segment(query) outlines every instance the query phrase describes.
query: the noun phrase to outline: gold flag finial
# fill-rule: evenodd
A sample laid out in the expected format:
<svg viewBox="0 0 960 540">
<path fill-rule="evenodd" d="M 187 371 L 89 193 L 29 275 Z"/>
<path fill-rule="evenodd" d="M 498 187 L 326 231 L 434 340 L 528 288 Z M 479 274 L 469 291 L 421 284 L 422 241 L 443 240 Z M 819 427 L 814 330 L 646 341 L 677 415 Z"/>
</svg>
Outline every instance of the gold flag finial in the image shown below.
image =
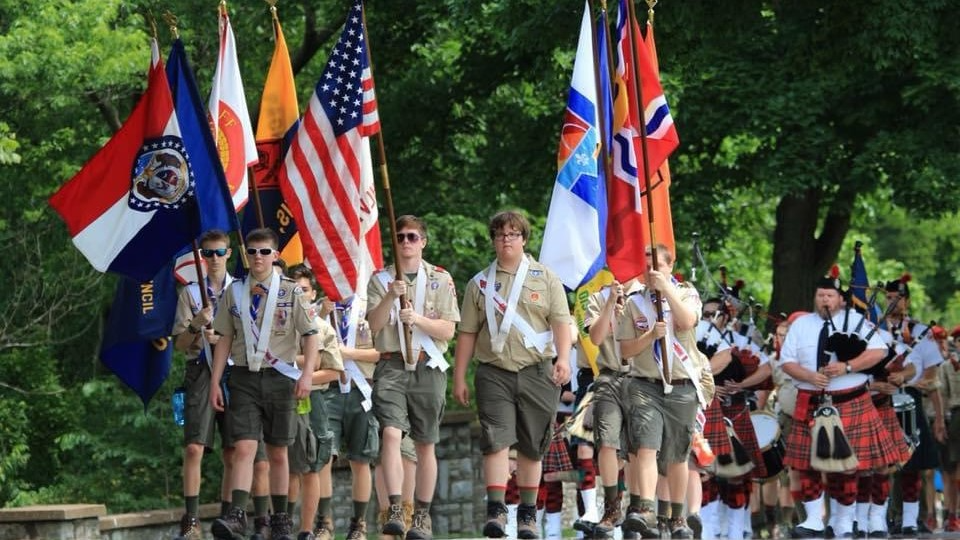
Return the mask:
<svg viewBox="0 0 960 540">
<path fill-rule="evenodd" d="M 266 0 L 264 1 L 270 5 L 270 11 L 272 18 L 276 21 L 278 21 L 277 10 L 276 6 L 277 2 L 277 0 Z"/>
<path fill-rule="evenodd" d="M 175 39 L 179 39 L 178 24 L 178 19 L 173 13 L 168 10 L 164 13 L 163 17 Z"/>
<path fill-rule="evenodd" d="M 158 32 L 155 18 L 152 11 L 148 10 L 145 16 L 150 27 L 152 37 L 156 41 L 158 41 Z"/>
<path fill-rule="evenodd" d="M 655 6 L 658 4 L 658 0 L 646 0 L 648 7 L 648 23 L 653 26 L 655 13 L 654 10 Z"/>
</svg>

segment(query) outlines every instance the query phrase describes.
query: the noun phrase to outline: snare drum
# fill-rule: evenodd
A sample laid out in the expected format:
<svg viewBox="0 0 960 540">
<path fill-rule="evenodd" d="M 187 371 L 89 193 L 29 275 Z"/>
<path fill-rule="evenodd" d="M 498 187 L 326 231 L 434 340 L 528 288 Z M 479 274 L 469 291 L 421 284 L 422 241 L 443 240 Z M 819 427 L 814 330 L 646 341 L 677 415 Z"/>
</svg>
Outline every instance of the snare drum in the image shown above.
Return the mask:
<svg viewBox="0 0 960 540">
<path fill-rule="evenodd" d="M 753 411 L 750 416 L 767 473 L 766 478 L 774 477 L 784 470 L 783 460 L 785 453 L 778 419 L 775 415 L 764 411 Z"/>
<path fill-rule="evenodd" d="M 916 448 L 919 444 L 919 432 L 917 424 L 917 417 L 916 402 L 912 396 L 902 391 L 892 394 L 892 401 L 894 410 L 899 420 L 905 437 L 912 448 Z"/>
</svg>

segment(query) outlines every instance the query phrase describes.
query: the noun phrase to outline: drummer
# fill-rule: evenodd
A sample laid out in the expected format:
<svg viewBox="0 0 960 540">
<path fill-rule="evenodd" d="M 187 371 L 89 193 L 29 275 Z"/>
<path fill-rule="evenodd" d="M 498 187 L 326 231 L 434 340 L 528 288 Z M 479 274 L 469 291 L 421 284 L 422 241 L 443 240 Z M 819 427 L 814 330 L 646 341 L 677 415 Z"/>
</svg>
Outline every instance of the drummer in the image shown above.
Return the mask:
<svg viewBox="0 0 960 540">
<path fill-rule="evenodd" d="M 923 411 L 924 391 L 928 392 L 937 412 L 933 430 L 941 441 L 946 434 L 939 394 L 936 388 L 939 366 L 944 360 L 930 327 L 911 318 L 908 313 L 910 304 L 909 274 L 904 274 L 901 278 L 887 282 L 885 286 L 888 309 L 881 327 L 889 331 L 897 342 L 910 350 L 906 359 L 916 366 L 916 375 L 907 381 L 906 391 L 914 399 L 919 443 L 915 452 L 900 474 L 900 491 L 903 500 L 901 534 L 914 535 L 918 533 L 930 533 L 936 525 L 936 520 L 919 521 L 920 498 L 923 474 L 939 467 L 939 461 L 930 427 Z"/>
<path fill-rule="evenodd" d="M 840 473 L 828 473 L 826 491 L 839 502 L 834 531 L 838 539 L 852 533 L 857 486 L 857 474 L 885 470 L 897 461 L 898 455 L 870 399 L 866 388 L 868 376 L 860 372 L 878 363 L 886 354 L 886 346 L 875 333 L 867 339 L 873 324 L 859 324 L 862 316 L 845 307 L 838 269 L 835 265 L 833 272 L 816 283 L 815 312 L 797 318 L 788 331 L 780 354 L 784 372 L 797 382 L 798 394 L 793 424 L 787 439 L 785 465 L 799 472 L 801 497 L 806 513 L 806 519 L 792 530 L 792 537 L 820 537 L 824 535 L 823 509 L 820 498 L 824 491 L 823 474 L 811 467 L 812 430 L 814 414 L 825 392 L 831 395 L 833 405 L 838 411 L 846 437 L 854 454 L 858 459 L 857 469 Z M 839 329 L 847 331 L 849 340 L 866 341 L 865 349 L 854 357 L 842 360 L 827 349 L 828 337 Z"/>
</svg>

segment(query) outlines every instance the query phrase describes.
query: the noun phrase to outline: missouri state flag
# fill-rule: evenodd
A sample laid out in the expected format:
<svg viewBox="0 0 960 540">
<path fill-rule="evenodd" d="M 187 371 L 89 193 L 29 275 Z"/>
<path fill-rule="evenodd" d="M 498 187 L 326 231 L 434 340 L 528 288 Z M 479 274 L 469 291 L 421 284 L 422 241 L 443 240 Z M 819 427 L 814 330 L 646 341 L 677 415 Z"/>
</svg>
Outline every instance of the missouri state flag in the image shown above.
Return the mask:
<svg viewBox="0 0 960 540">
<path fill-rule="evenodd" d="M 540 260 L 557 274 L 566 287 L 573 290 L 589 279 L 604 266 L 607 211 L 605 181 L 600 157 L 601 137 L 598 127 L 599 114 L 591 21 L 589 6 L 585 4 L 567 105 L 565 111 L 558 152 L 558 171 L 550 203 L 540 255 Z"/>
<path fill-rule="evenodd" d="M 83 167 L 79 172 L 49 199 L 49 203 L 65 222 L 75 245 L 96 269 L 126 275 L 140 282 L 151 280 L 181 248 L 198 236 L 201 227 L 197 189 L 199 178 L 191 164 L 190 153 L 184 143 L 157 44 L 154 39 L 147 89 L 120 130 Z"/>
</svg>

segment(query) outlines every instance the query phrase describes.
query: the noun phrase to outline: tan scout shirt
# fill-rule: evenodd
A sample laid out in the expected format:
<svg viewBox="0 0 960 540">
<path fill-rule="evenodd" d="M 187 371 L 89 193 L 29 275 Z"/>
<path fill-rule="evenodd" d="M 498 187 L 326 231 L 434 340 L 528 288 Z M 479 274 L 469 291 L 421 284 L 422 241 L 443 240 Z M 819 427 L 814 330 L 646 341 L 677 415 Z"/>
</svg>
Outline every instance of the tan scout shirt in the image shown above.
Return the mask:
<svg viewBox="0 0 960 540">
<path fill-rule="evenodd" d="M 197 300 L 195 300 L 190 289 L 198 287 L 198 283 L 192 282 L 186 286 L 182 287 L 178 295 L 178 303 L 176 309 L 175 321 L 171 335 L 176 336 L 188 331 L 188 328 L 194 316 L 200 311 L 202 306 L 198 302 L 200 297 L 197 289 Z M 185 354 L 188 360 L 194 360 L 199 356 L 202 349 L 202 340 L 196 338 L 190 345 Z M 219 301 L 223 296 L 227 286 L 222 289 L 219 296 L 211 296 L 210 300 L 214 307 L 214 313 L 218 312 L 217 307 Z"/>
<path fill-rule="evenodd" d="M 523 368 L 556 356 L 552 341 L 541 355 L 534 347 L 525 348 L 522 336 L 515 327 L 511 327 L 503 351 L 498 355 L 492 351 L 490 330 L 487 326 L 484 296 L 475 279 L 471 279 L 467 285 L 461 313 L 462 319 L 459 327 L 462 332 L 478 333 L 474 356 L 482 363 L 488 363 L 505 370 L 516 372 Z M 563 285 L 557 276 L 545 266 L 531 258 L 528 271 L 517 307 L 517 317 L 522 317 L 537 332 L 548 331 L 553 323 L 568 324 L 571 320 Z M 496 275 L 496 290 L 503 296 L 510 290 L 516 275 L 504 270 L 498 265 Z M 502 315 L 497 311 L 496 320 L 498 326 L 502 320 Z"/>
<path fill-rule="evenodd" d="M 638 338 L 647 332 L 656 321 L 647 319 L 632 299 L 627 299 L 624 312 L 617 320 L 616 339 L 620 341 Z M 653 355 L 652 347 L 628 359 L 631 365 L 630 375 L 638 377 L 660 378 L 661 374 Z M 675 337 L 687 352 L 695 368 L 701 365 L 700 359 L 696 354 L 696 325 L 690 329 L 673 333 Z M 686 283 L 678 283 L 677 286 L 682 302 L 695 311 L 697 321 L 700 318 L 702 307 L 698 292 L 694 287 Z M 671 380 L 677 380 L 690 378 L 679 360 L 675 358 L 671 373 Z M 669 322 L 671 317 L 669 305 L 661 294 L 664 320 Z"/>
<path fill-rule="evenodd" d="M 444 269 L 422 261 L 427 282 L 425 291 L 424 306 L 422 315 L 432 319 L 440 319 L 456 323 L 460 321 L 460 312 L 458 308 L 455 286 L 451 276 Z M 392 308 L 388 322 L 374 337 L 374 346 L 382 353 L 397 353 L 402 351 L 396 324 L 399 314 Z M 386 290 L 377 272 L 370 279 L 368 290 L 368 312 L 380 304 L 386 295 Z M 411 277 L 405 275 L 404 279 L 407 285 L 407 297 L 410 302 L 414 301 L 417 283 L 416 276 Z M 449 342 L 431 338 L 441 353 L 446 352 Z M 390 277 L 392 282 L 396 275 L 393 265 L 384 270 Z"/>
<path fill-rule="evenodd" d="M 266 310 L 265 299 L 258 313 L 256 325 L 266 331 L 268 326 L 271 333 L 269 353 L 284 362 L 293 363 L 298 349 L 301 336 L 317 333 L 318 329 L 308 303 L 303 296 L 302 290 L 293 280 L 281 276 L 274 319 L 270 324 L 260 325 Z M 236 366 L 247 366 L 245 338 L 242 324 L 249 324 L 249 314 L 241 318 L 234 294 L 238 288 L 254 286 L 250 277 L 251 283 L 245 284 L 231 284 L 228 293 L 224 294 L 213 324 L 214 329 L 218 334 L 233 337 L 231 353 Z M 262 368 L 269 368 L 269 364 L 265 361 Z M 269 289 L 269 282 L 262 285 Z"/>
<path fill-rule="evenodd" d="M 960 370 L 955 369 L 953 363 L 949 360 L 939 365 L 939 376 L 941 397 L 945 411 L 960 407 Z"/>
<path fill-rule="evenodd" d="M 602 370 L 611 370 L 619 372 L 621 368 L 620 361 L 617 352 L 614 337 L 614 333 L 612 330 L 602 344 L 596 344 L 600 350 L 597 359 L 598 368 Z M 584 326 L 589 329 L 599 317 L 607 300 L 604 294 L 603 290 L 590 295 L 584 318 Z"/>
<path fill-rule="evenodd" d="M 320 343 L 318 363 L 315 370 L 332 370 L 341 372 L 344 370 L 343 361 L 339 347 L 339 340 L 337 332 L 329 322 L 317 316 L 315 320 L 318 330 L 318 335 Z M 329 386 L 329 382 L 321 385 L 313 385 L 311 390 L 326 390 Z"/>
</svg>

